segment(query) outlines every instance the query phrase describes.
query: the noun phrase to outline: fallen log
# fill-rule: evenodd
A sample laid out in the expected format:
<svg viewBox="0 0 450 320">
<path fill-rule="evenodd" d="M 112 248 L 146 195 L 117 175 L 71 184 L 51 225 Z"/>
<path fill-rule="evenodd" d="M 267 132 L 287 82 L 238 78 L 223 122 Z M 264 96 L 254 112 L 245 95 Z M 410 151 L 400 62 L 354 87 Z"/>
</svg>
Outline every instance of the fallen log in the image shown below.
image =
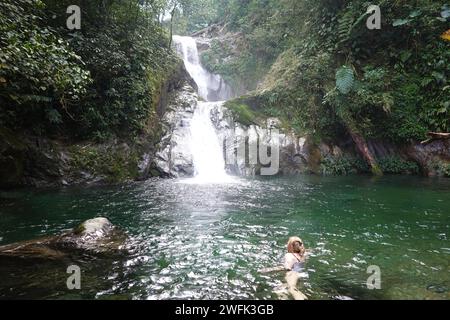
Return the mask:
<svg viewBox="0 0 450 320">
<path fill-rule="evenodd" d="M 427 144 L 433 141 L 438 140 L 445 140 L 450 139 L 450 133 L 445 133 L 429 132 L 427 135 L 431 138 L 421 142 L 422 145 Z"/>
</svg>

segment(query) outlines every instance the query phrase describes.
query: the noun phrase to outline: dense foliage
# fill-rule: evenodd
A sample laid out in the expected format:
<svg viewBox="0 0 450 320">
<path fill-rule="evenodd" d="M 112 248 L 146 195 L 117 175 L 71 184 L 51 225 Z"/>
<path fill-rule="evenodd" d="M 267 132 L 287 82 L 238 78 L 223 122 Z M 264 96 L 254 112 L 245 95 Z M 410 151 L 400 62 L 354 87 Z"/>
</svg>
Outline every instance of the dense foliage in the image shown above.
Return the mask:
<svg viewBox="0 0 450 320">
<path fill-rule="evenodd" d="M 162 84 L 179 62 L 171 48 L 170 34 L 191 34 L 215 23 L 217 37 L 202 55 L 204 65 L 214 72 L 222 74 L 237 91 L 249 93 L 226 104 L 240 122 L 249 125 L 268 116 L 279 117 L 283 125 L 317 140 L 353 141 L 374 173 L 380 169 L 390 173 L 415 172 L 416 168 L 400 159 L 374 159 L 367 151 L 367 140 L 380 140 L 401 145 L 424 139 L 429 131 L 450 132 L 450 43 L 449 35 L 450 5 L 443 0 L 416 0 L 412 1 L 382 0 L 372 2 L 361 0 L 116 0 L 2 0 L 0 7 L 0 125 L 16 132 L 28 132 L 46 136 L 103 140 L 112 136 L 135 136 L 139 132 L 157 130 L 159 121 L 156 110 Z M 342 173 L 359 166 L 351 159 L 324 159 L 325 172 Z M 81 9 L 81 30 L 69 30 L 66 26 L 68 5 L 78 5 Z M 381 30 L 367 28 L 366 21 L 372 15 L 367 10 L 371 4 L 379 5 L 381 12 Z M 448 175 L 448 167 L 437 164 L 437 170 Z"/>
<path fill-rule="evenodd" d="M 168 47 L 169 40 L 159 21 L 166 2 L 127 0 L 120 1 L 106 0 L 101 2 L 82 0 L 77 1 L 55 0 L 5 0 L 0 3 L 0 48 L 0 124 L 17 130 L 27 129 L 35 134 L 56 135 L 83 138 L 105 138 L 111 135 L 128 136 L 142 130 L 154 116 L 160 83 L 175 63 L 174 53 Z M 81 30 L 69 30 L 66 26 L 66 20 L 70 15 L 65 12 L 69 5 L 78 5 L 81 9 Z"/>
<path fill-rule="evenodd" d="M 356 132 L 366 138 L 388 140 L 398 143 L 424 139 L 428 131 L 450 131 L 450 43 L 442 35 L 449 27 L 449 6 L 443 1 L 394 1 L 388 0 L 371 2 L 360 0 L 347 1 L 337 0 L 251 0 L 245 1 L 229 0 L 221 3 L 220 12 L 225 15 L 228 30 L 240 34 L 244 43 L 238 50 L 227 49 L 227 43 L 216 43 L 204 55 L 203 60 L 210 69 L 223 74 L 238 88 L 243 82 L 248 90 L 258 89 L 253 95 L 263 102 L 258 106 L 268 114 L 286 117 L 297 131 L 331 139 L 339 137 L 349 131 Z M 371 14 L 366 12 L 370 4 L 378 4 L 381 9 L 381 30 L 369 30 L 365 24 Z"/>
<path fill-rule="evenodd" d="M 173 33 L 179 35 L 188 35 L 207 27 L 216 21 L 218 17 L 217 7 L 220 7 L 220 3 L 215 0 L 169 0 L 167 8 L 170 13 L 170 19 L 173 13 L 173 19 L 171 19 L 173 24 Z"/>
</svg>

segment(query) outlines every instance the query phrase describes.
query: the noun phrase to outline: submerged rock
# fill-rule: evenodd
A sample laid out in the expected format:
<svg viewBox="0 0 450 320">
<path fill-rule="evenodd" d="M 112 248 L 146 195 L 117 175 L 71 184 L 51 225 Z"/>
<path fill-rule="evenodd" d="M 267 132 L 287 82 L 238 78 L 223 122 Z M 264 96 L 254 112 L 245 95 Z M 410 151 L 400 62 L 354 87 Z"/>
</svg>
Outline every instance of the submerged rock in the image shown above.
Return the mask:
<svg viewBox="0 0 450 320">
<path fill-rule="evenodd" d="M 127 237 L 125 233 L 117 228 L 106 218 L 95 218 L 84 222 L 72 230 L 61 235 L 51 236 L 0 246 L 0 257 L 38 258 L 56 259 L 68 256 L 80 250 L 87 253 L 113 253 L 123 250 Z"/>
</svg>

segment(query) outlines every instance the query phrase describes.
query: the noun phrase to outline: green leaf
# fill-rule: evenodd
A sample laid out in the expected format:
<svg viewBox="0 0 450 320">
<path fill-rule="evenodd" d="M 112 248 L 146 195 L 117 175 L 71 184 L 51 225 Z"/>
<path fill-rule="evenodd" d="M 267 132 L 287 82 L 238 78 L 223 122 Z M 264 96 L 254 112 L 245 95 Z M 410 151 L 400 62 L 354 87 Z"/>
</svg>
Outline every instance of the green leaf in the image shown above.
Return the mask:
<svg viewBox="0 0 450 320">
<path fill-rule="evenodd" d="M 446 4 L 442 7 L 441 17 L 445 19 L 448 19 L 450 16 L 450 6 Z"/>
<path fill-rule="evenodd" d="M 433 80 L 432 78 L 426 77 L 427 78 L 423 78 L 421 82 L 421 86 L 424 87 L 425 87 L 430 84 Z"/>
<path fill-rule="evenodd" d="M 412 55 L 413 54 L 409 51 L 404 51 L 400 56 L 401 61 L 404 63 L 408 61 Z"/>
<path fill-rule="evenodd" d="M 432 75 L 436 80 L 437 81 L 444 81 L 445 79 L 445 75 L 439 72 L 434 71 L 433 70 Z"/>
<path fill-rule="evenodd" d="M 422 10 L 416 10 L 412 12 L 409 14 L 410 19 L 411 18 L 414 18 L 420 16 L 422 12 L 420 11 Z"/>
<path fill-rule="evenodd" d="M 339 92 L 343 94 L 347 94 L 352 90 L 354 83 L 354 75 L 353 71 L 350 67 L 346 66 L 343 66 L 337 70 L 336 75 L 336 87 L 339 91 Z"/>
<path fill-rule="evenodd" d="M 409 23 L 411 21 L 408 19 L 396 19 L 395 21 L 394 19 L 393 26 L 395 27 L 404 25 Z"/>
</svg>

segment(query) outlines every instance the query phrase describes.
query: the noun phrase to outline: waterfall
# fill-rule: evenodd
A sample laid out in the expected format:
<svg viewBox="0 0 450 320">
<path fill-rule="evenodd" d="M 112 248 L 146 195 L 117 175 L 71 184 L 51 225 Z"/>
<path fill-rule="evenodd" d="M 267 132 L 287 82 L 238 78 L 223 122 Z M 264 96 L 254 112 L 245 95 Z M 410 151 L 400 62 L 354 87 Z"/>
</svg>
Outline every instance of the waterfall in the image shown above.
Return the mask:
<svg viewBox="0 0 450 320">
<path fill-rule="evenodd" d="M 194 38 L 182 36 L 174 36 L 173 41 L 179 55 L 183 58 L 186 69 L 198 86 L 200 97 L 207 101 L 222 101 L 230 99 L 232 95 L 231 93 L 231 89 L 224 81 L 220 75 L 212 74 L 205 69 L 201 64 L 196 42 Z"/>
<path fill-rule="evenodd" d="M 198 181 L 213 182 L 226 182 L 229 178 L 225 171 L 225 163 L 223 155 L 223 150 L 218 138 L 213 124 L 210 118 L 211 116 L 211 109 L 217 104 L 214 102 L 200 102 L 197 107 L 194 113 L 191 124 L 191 146 L 190 144 L 195 170 L 196 178 Z"/>
<path fill-rule="evenodd" d="M 174 36 L 173 41 L 178 53 L 183 59 L 187 70 L 198 86 L 198 94 L 204 101 L 199 101 L 195 109 L 190 128 L 190 147 L 192 154 L 195 172 L 195 181 L 207 183 L 212 182 L 216 183 L 233 181 L 226 173 L 222 146 L 217 135 L 215 128 L 211 119 L 211 111 L 216 107 L 223 104 L 223 100 L 228 100 L 231 96 L 231 89 L 223 80 L 219 75 L 212 74 L 205 69 L 201 64 L 196 42 L 194 38 L 178 36 Z"/>
</svg>

